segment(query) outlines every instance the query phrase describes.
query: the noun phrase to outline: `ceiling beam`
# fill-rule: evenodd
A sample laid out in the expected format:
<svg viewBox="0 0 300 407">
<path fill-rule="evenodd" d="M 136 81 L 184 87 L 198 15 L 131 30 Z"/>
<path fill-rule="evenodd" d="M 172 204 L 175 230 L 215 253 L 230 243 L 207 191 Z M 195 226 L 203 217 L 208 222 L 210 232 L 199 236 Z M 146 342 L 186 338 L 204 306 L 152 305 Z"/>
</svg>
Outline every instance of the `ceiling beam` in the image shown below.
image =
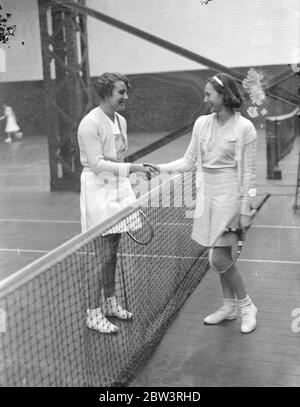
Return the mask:
<svg viewBox="0 0 300 407">
<path fill-rule="evenodd" d="M 136 36 L 183 57 L 219 72 L 223 72 L 231 75 L 234 79 L 240 83 L 246 78 L 243 75 L 236 71 L 216 62 L 184 48 L 146 32 L 133 26 L 111 17 L 91 8 L 82 5 L 73 1 L 63 0 L 53 0 L 54 3 L 70 8 L 78 12 L 89 16 Z M 300 102 L 300 98 L 286 91 L 272 89 L 271 91 L 267 88 L 265 91 L 267 95 L 273 98 L 292 105 L 298 105 Z"/>
</svg>

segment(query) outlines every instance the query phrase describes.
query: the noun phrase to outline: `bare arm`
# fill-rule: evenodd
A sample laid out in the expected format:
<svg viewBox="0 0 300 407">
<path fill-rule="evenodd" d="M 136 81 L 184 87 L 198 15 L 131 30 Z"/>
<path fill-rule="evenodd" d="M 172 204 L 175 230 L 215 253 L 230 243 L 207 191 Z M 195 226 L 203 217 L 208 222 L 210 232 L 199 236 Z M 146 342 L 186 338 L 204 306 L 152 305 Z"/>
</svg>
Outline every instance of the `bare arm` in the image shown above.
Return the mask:
<svg viewBox="0 0 300 407">
<path fill-rule="evenodd" d="M 182 172 L 191 171 L 194 167 L 196 163 L 198 151 L 197 146 L 199 123 L 199 118 L 194 126 L 190 143 L 183 157 L 177 160 L 170 162 L 166 164 L 161 164 L 157 166 L 161 172 Z"/>
<path fill-rule="evenodd" d="M 248 130 L 245 136 L 244 145 L 242 155 L 242 201 L 241 214 L 243 215 L 250 216 L 253 202 L 255 198 L 256 192 L 255 186 L 256 182 L 256 170 L 257 148 L 256 131 L 254 127 Z"/>
</svg>

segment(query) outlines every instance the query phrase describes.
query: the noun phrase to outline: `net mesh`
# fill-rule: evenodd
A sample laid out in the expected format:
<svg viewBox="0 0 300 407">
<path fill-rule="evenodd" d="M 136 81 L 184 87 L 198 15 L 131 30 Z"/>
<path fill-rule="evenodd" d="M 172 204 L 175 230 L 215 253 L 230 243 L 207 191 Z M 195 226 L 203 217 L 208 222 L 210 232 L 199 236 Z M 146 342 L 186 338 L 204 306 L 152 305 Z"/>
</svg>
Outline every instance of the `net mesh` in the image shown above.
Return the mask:
<svg viewBox="0 0 300 407">
<path fill-rule="evenodd" d="M 278 116 L 268 117 L 266 121 L 266 131 L 267 153 L 267 178 L 269 179 L 278 178 L 278 167 L 279 161 L 283 159 L 291 150 L 295 139 L 299 133 L 299 108 L 295 108 L 291 113 Z"/>
<path fill-rule="evenodd" d="M 126 208 L 117 215 L 114 221 L 108 221 L 89 231 L 76 237 L 6 280 L 0 282 L 0 307 L 2 311 L 2 326 L 0 352 L 0 382 L 2 386 L 87 386 L 108 387 L 128 385 L 144 365 L 161 339 L 168 325 L 178 313 L 186 299 L 200 282 L 208 268 L 208 262 L 203 248 L 190 239 L 192 220 L 184 204 L 189 206 L 195 197 L 194 176 L 185 174 L 163 183 L 138 201 L 138 206 Z M 115 295 L 118 305 L 134 314 L 132 319 L 125 320 L 107 315 L 107 319 L 119 328 L 118 334 L 103 333 L 86 327 L 88 309 L 100 308 L 103 314 L 108 310 L 106 296 Z M 154 236 L 149 244 L 140 245 L 124 231 L 124 224 L 138 240 L 142 237 L 141 229 L 148 227 L 146 218 L 139 216 L 138 210 L 142 210 L 153 226 Z M 120 224 L 124 233 L 119 234 Z"/>
</svg>

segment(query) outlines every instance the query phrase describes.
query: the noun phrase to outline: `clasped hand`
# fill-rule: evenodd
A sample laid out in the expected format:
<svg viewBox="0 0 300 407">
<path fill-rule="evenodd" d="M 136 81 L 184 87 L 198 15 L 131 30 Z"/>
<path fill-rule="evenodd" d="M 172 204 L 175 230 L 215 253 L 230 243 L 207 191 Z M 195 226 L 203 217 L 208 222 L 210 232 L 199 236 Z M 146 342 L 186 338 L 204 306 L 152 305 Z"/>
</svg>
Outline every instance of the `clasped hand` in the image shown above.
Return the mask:
<svg viewBox="0 0 300 407">
<path fill-rule="evenodd" d="M 146 176 L 147 180 L 151 180 L 152 177 L 157 176 L 160 172 L 159 167 L 153 164 L 143 163 L 145 164 L 131 164 L 130 172 L 140 172 L 144 174 Z"/>
<path fill-rule="evenodd" d="M 148 180 L 149 180 L 153 177 L 159 175 L 160 171 L 158 166 L 154 165 L 155 164 L 144 163 L 143 165 L 146 170 L 146 175 Z"/>
</svg>

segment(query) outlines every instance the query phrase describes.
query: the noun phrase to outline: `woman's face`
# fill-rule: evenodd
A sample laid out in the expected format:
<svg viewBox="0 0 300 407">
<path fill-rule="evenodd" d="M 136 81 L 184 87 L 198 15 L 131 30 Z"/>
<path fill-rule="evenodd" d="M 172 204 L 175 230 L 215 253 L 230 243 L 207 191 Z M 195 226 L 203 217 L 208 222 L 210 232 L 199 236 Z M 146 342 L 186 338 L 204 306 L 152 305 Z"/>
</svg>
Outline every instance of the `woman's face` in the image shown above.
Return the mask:
<svg viewBox="0 0 300 407">
<path fill-rule="evenodd" d="M 118 81 L 114 83 L 114 88 L 113 86 L 112 94 L 108 97 L 107 97 L 106 101 L 114 111 L 121 111 L 125 109 L 125 103 L 128 99 L 127 91 L 127 87 L 125 83 L 122 81 Z"/>
<path fill-rule="evenodd" d="M 204 94 L 205 94 L 204 98 L 204 102 L 209 104 L 210 110 L 211 113 L 216 112 L 216 113 L 220 111 L 223 107 L 223 95 L 217 92 L 213 86 L 210 82 L 208 82 L 205 87 Z"/>
</svg>

